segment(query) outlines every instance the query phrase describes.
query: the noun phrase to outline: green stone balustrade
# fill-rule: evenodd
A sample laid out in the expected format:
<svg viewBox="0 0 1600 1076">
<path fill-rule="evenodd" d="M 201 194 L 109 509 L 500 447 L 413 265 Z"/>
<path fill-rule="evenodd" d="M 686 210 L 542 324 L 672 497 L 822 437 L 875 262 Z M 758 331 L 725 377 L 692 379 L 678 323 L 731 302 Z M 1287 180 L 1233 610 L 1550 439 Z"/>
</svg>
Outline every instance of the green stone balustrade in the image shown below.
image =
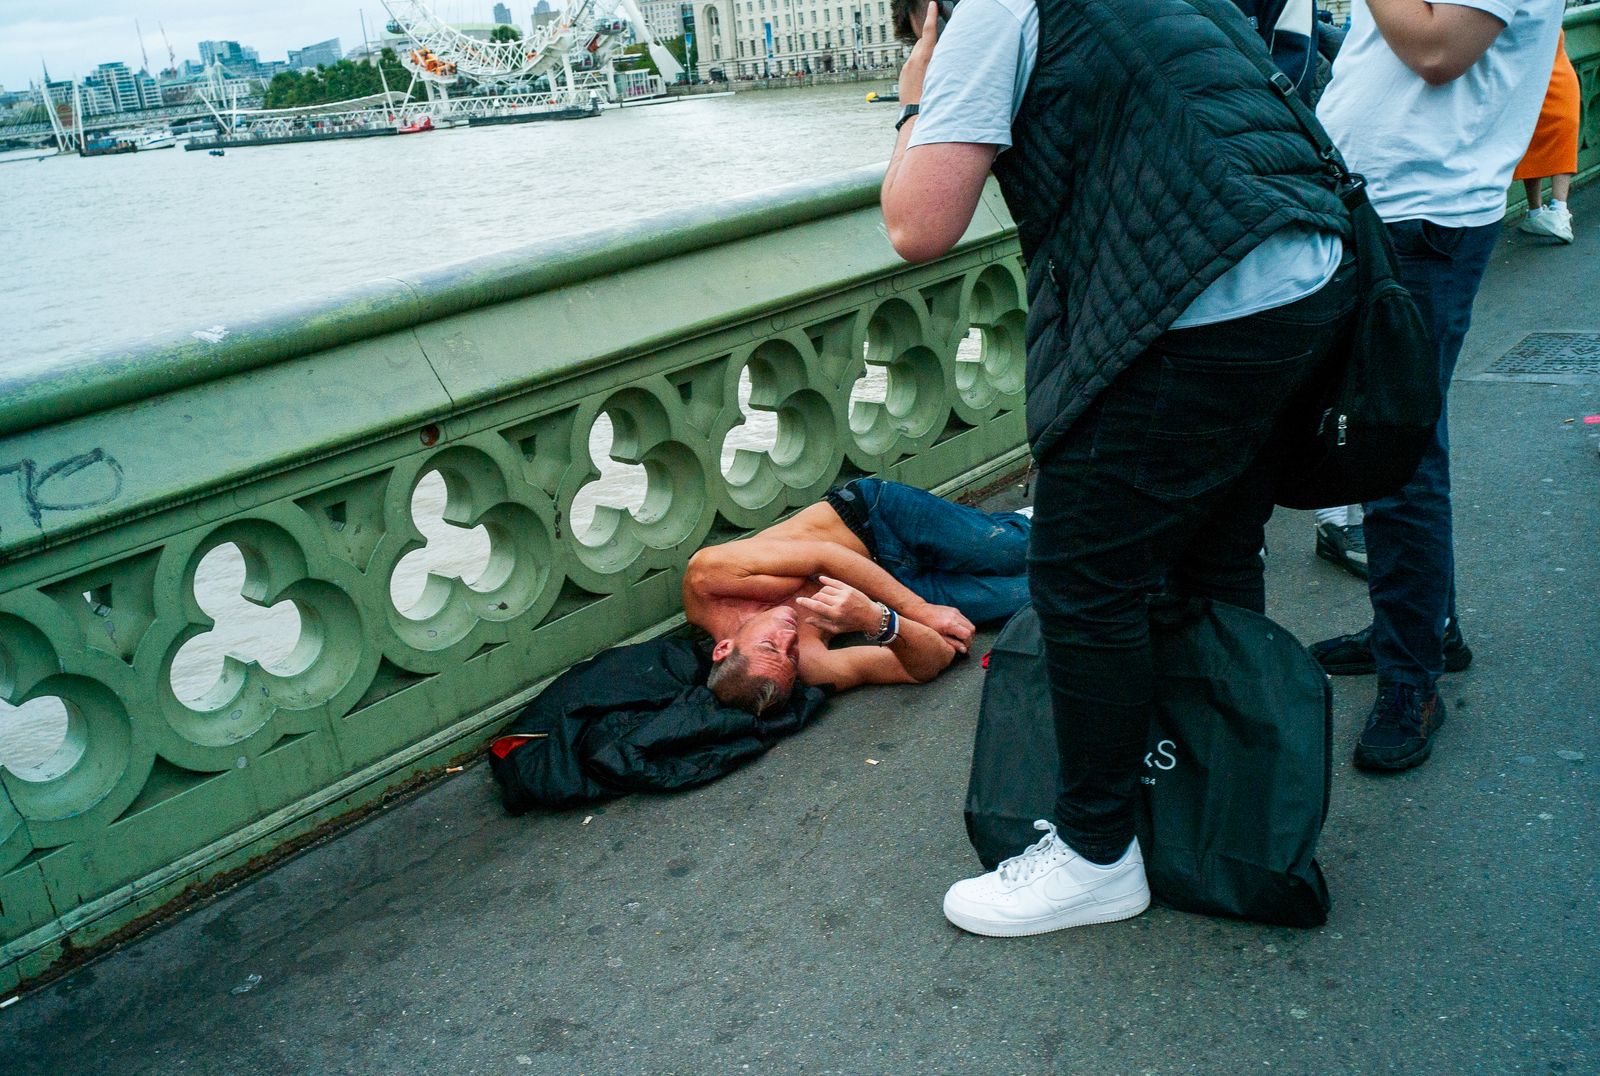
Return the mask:
<svg viewBox="0 0 1600 1076">
<path fill-rule="evenodd" d="M 816 498 L 841 475 L 871 473 L 950 490 L 1021 463 L 1024 287 L 1013 226 L 992 189 L 959 247 L 939 262 L 908 267 L 889 248 L 875 199 L 881 168 L 867 171 L 367 286 L 318 306 L 183 335 L 172 342 L 8 374 L 0 384 L 0 699 L 65 709 L 67 733 L 53 758 L 0 771 L 0 989 L 43 972 L 68 949 L 110 937 L 194 887 L 248 863 L 477 746 L 535 684 L 594 651 L 668 622 L 679 613 L 680 570 L 697 547 L 767 524 Z M 210 693 L 186 699 L 173 689 L 172 664 L 185 647 L 218 627 L 194 581 L 209 552 L 231 544 L 243 557 L 242 602 L 299 615 L 299 637 L 286 654 L 230 656 Z M 401 611 L 390 592 L 397 564 L 427 543 L 411 511 L 416 486 L 435 474 L 449 491 L 445 522 L 487 534 L 488 561 L 476 580 L 431 576 L 416 608 Z M 598 507 L 587 535 L 572 528 L 573 503 L 599 473 L 589 444 L 602 414 L 610 419 L 614 458 L 643 468 L 648 483 L 641 508 Z M 723 442 L 745 419 L 737 394 L 748 376 L 749 407 L 777 417 L 771 450 L 740 449 L 725 469 Z M 882 403 L 851 397 L 868 366 L 887 374 Z"/>
<path fill-rule="evenodd" d="M 1565 15 L 1566 47 L 1579 78 L 1582 109 L 1578 183 L 1592 181 L 1600 172 L 1600 3 L 1593 3 L 1570 11 Z"/>
<path fill-rule="evenodd" d="M 1575 182 L 1580 185 L 1593 181 L 1600 173 L 1600 1 L 1568 10 L 1564 17 L 1566 48 L 1579 80 L 1580 87 L 1581 117 L 1578 170 Z M 1514 182 L 1508 192 L 1508 213 L 1519 214 L 1525 210 L 1527 203 L 1522 183 Z M 1549 196 L 1547 183 L 1544 197 Z"/>
</svg>

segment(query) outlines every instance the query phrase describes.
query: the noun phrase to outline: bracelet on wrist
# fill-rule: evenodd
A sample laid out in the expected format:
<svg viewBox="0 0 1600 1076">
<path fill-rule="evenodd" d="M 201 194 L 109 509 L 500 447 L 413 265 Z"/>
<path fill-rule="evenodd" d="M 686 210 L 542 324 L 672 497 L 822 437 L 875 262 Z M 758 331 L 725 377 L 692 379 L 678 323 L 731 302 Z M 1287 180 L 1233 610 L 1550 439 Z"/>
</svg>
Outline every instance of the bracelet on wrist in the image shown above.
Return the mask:
<svg viewBox="0 0 1600 1076">
<path fill-rule="evenodd" d="M 884 603 L 879 602 L 879 606 L 882 613 L 878 632 L 870 641 L 879 646 L 886 646 L 892 644 L 899 636 L 899 614 Z"/>
</svg>

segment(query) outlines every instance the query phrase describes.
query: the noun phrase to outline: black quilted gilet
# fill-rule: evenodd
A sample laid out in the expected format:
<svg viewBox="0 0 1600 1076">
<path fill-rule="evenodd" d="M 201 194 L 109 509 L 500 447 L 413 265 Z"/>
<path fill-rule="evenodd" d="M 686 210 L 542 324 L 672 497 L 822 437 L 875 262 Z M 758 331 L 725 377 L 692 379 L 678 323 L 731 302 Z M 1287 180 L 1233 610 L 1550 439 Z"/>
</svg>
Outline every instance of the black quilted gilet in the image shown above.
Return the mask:
<svg viewBox="0 0 1600 1076">
<path fill-rule="evenodd" d="M 1028 270 L 1027 401 L 1029 440 L 1040 459 L 1097 395 L 1171 324 L 1196 296 L 1270 235 L 1295 221 L 1350 236 L 1349 219 L 1306 136 L 1283 101 L 1219 27 L 1185 0 L 1039 0 L 1039 58 L 1012 130 L 1013 148 L 997 157 L 993 169 L 1019 232 Z"/>
</svg>

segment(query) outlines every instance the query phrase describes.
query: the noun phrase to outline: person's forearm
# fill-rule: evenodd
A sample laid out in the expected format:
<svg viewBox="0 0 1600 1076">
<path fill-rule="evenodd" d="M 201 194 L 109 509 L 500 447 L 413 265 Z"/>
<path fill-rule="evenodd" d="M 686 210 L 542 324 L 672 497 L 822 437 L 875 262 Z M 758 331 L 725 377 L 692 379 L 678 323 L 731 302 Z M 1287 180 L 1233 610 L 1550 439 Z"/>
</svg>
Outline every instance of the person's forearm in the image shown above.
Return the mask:
<svg viewBox="0 0 1600 1076">
<path fill-rule="evenodd" d="M 973 219 L 998 146 L 990 144 L 968 143 L 935 143 L 906 149 L 907 133 L 917 123 L 914 117 L 899 133 L 896 151 L 879 198 L 889 240 L 900 257 L 913 262 L 927 261 L 945 254 L 959 241 Z"/>
<path fill-rule="evenodd" d="M 897 130 L 895 143 L 886 172 L 880 195 L 880 203 L 886 210 L 886 226 L 888 223 L 887 207 L 900 205 L 902 201 L 898 185 L 901 179 L 902 165 L 906 156 L 910 138 L 919 117 L 913 115 Z"/>
<path fill-rule="evenodd" d="M 874 601 L 883 602 L 901 614 L 915 614 L 927 605 L 927 601 L 894 578 L 890 573 L 872 560 L 841 546 L 829 544 L 825 559 L 824 573 L 860 591 Z"/>
<path fill-rule="evenodd" d="M 951 664 L 956 651 L 937 632 L 913 620 L 903 617 L 900 621 L 900 635 L 889 647 L 910 676 L 921 684 L 930 681 Z"/>
<path fill-rule="evenodd" d="M 1431 85 L 1444 85 L 1466 72 L 1484 53 L 1505 26 L 1497 18 L 1479 9 L 1444 3 L 1436 4 L 1423 0 L 1369 0 L 1369 9 L 1384 40 L 1405 65 Z"/>
</svg>

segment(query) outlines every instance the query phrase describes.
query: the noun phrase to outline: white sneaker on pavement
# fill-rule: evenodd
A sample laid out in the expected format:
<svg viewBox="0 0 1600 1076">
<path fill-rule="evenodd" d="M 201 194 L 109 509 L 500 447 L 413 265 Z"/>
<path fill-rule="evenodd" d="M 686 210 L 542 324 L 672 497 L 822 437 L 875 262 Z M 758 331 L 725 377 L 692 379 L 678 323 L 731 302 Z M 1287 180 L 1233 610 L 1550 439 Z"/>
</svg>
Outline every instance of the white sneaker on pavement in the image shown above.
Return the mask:
<svg viewBox="0 0 1600 1076">
<path fill-rule="evenodd" d="M 1552 237 L 1564 243 L 1573 242 L 1572 215 L 1567 206 L 1561 202 L 1553 202 L 1534 211 L 1530 211 L 1518 226 L 1519 230 L 1528 234 Z"/>
<path fill-rule="evenodd" d="M 1004 861 L 993 872 L 954 883 L 945 895 L 943 909 L 946 918 L 958 928 L 981 935 L 1003 937 L 1032 935 L 1077 926 L 1110 922 L 1134 917 L 1146 909 L 1151 901 L 1142 856 L 1136 838 L 1117 862 L 1103 866 L 1090 862 L 1065 845 L 1050 822 L 1039 820 L 1033 824 L 1046 835 L 1019 855 Z"/>
</svg>

